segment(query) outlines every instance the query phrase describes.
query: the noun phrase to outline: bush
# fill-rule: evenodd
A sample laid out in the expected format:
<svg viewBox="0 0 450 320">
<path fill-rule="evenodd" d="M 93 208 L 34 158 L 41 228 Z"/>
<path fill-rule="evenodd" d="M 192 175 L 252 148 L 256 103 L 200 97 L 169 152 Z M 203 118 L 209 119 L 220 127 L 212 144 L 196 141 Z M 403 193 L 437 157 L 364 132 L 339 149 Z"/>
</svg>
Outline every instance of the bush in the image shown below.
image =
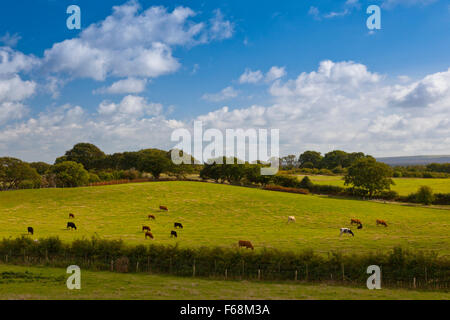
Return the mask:
<svg viewBox="0 0 450 320">
<path fill-rule="evenodd" d="M 309 194 L 309 192 L 307 189 L 295 188 L 291 188 L 273 185 L 268 185 L 263 188 L 264 190 L 277 191 L 293 193 L 304 194 Z"/>
<path fill-rule="evenodd" d="M 425 205 L 429 205 L 433 203 L 434 201 L 434 195 L 432 189 L 428 186 L 421 186 L 416 194 L 416 199 L 418 203 L 421 203 Z"/>
<path fill-rule="evenodd" d="M 310 190 L 314 187 L 314 185 L 313 183 L 308 176 L 305 176 L 301 181 L 299 185 L 302 188 Z"/>
</svg>

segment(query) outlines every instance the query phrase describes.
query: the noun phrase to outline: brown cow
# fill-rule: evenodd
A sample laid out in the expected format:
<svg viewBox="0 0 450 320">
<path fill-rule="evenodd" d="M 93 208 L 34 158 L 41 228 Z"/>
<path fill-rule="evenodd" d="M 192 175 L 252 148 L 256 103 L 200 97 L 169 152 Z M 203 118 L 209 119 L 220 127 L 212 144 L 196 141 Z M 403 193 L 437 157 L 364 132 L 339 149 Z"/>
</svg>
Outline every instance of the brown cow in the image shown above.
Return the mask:
<svg viewBox="0 0 450 320">
<path fill-rule="evenodd" d="M 165 211 L 169 211 L 167 207 L 165 206 L 160 206 L 159 209 Z"/>
<path fill-rule="evenodd" d="M 254 248 L 250 241 L 246 241 L 240 240 L 239 243 L 239 247 L 246 247 L 247 249 L 251 248 L 250 249 L 254 250 Z"/>
<path fill-rule="evenodd" d="M 75 218 L 74 215 L 75 214 L 69 213 L 69 218 Z"/>
<path fill-rule="evenodd" d="M 145 231 L 151 231 L 150 227 L 148 226 L 143 226 L 142 229 L 143 233 Z"/>
<path fill-rule="evenodd" d="M 147 231 L 145 234 L 145 238 L 146 240 L 148 236 L 149 237 L 152 239 L 154 239 L 154 238 L 151 232 Z"/>
<path fill-rule="evenodd" d="M 377 219 L 376 222 L 377 226 L 380 225 L 385 225 L 383 226 L 387 227 L 387 223 L 383 220 L 381 220 Z"/>
<path fill-rule="evenodd" d="M 150 219 L 155 220 L 155 216 L 153 215 L 148 215 L 148 219 Z"/>
<path fill-rule="evenodd" d="M 358 219 L 351 219 L 351 223 L 352 225 L 355 224 L 361 225 L 362 224 L 360 220 Z"/>
</svg>

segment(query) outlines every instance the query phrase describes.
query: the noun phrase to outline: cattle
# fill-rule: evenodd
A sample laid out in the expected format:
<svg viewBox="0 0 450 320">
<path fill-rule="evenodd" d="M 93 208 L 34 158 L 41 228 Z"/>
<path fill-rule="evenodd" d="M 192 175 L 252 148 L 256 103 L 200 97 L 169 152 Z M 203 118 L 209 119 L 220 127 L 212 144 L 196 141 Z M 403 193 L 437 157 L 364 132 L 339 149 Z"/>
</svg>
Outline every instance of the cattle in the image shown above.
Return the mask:
<svg viewBox="0 0 450 320">
<path fill-rule="evenodd" d="M 362 223 L 361 225 L 360 223 L 357 228 L 358 229 L 362 229 L 363 227 Z"/>
<path fill-rule="evenodd" d="M 34 229 L 32 227 L 28 227 L 27 229 L 28 233 L 29 234 L 33 235 L 34 233 Z"/>
<path fill-rule="evenodd" d="M 293 216 L 288 216 L 288 223 L 291 222 L 296 222 L 296 218 Z"/>
<path fill-rule="evenodd" d="M 386 228 L 388 226 L 386 222 L 383 220 L 381 220 L 377 219 L 376 222 L 377 227 L 379 225 L 384 225 Z"/>
<path fill-rule="evenodd" d="M 173 237 L 177 238 L 177 232 L 175 231 L 171 231 L 171 239 Z"/>
<path fill-rule="evenodd" d="M 245 247 L 245 248 L 254 250 L 254 248 L 250 241 L 248 241 L 240 240 L 238 243 L 239 247 Z"/>
<path fill-rule="evenodd" d="M 69 220 L 71 218 L 75 218 L 74 215 L 75 214 L 69 213 Z"/>
<path fill-rule="evenodd" d="M 358 219 L 351 219 L 351 224 L 353 225 L 354 224 L 358 224 L 358 225 L 362 224 L 360 220 Z"/>
<path fill-rule="evenodd" d="M 354 236 L 353 231 L 352 233 L 351 229 L 347 228 L 340 228 L 340 236 L 343 234 L 347 233 L 352 235 L 353 236 Z"/>
<path fill-rule="evenodd" d="M 154 238 L 151 232 L 147 231 L 145 234 L 145 238 L 146 240 L 148 236 L 149 237 L 152 239 L 154 239 Z"/>
<path fill-rule="evenodd" d="M 76 225 L 72 222 L 68 222 L 67 225 L 67 229 L 71 228 L 73 231 L 73 229 L 77 230 L 77 229 Z"/>
<path fill-rule="evenodd" d="M 160 206 L 159 209 L 165 211 L 169 211 L 167 207 L 165 206 Z"/>
<path fill-rule="evenodd" d="M 151 231 L 150 227 L 148 226 L 143 226 L 142 229 L 143 233 L 145 231 Z"/>
<path fill-rule="evenodd" d="M 175 222 L 174 224 L 174 228 L 179 228 L 183 229 L 183 225 L 181 223 Z"/>
<path fill-rule="evenodd" d="M 155 220 L 155 216 L 153 215 L 148 215 L 148 219 L 150 219 Z"/>
</svg>

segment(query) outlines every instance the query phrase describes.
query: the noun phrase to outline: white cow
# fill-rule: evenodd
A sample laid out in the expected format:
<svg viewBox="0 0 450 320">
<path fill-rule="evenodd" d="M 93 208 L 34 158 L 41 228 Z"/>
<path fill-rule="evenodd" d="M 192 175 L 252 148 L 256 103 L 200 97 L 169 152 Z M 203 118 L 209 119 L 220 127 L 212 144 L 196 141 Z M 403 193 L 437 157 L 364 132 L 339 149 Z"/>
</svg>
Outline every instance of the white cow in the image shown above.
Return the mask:
<svg viewBox="0 0 450 320">
<path fill-rule="evenodd" d="M 296 222 L 296 218 L 293 216 L 289 216 L 288 219 L 288 223 L 291 222 Z"/>
<path fill-rule="evenodd" d="M 344 234 L 347 233 L 352 235 L 353 236 L 354 236 L 353 231 L 352 233 L 351 229 L 347 228 L 340 228 L 340 237 L 344 232 Z"/>
</svg>

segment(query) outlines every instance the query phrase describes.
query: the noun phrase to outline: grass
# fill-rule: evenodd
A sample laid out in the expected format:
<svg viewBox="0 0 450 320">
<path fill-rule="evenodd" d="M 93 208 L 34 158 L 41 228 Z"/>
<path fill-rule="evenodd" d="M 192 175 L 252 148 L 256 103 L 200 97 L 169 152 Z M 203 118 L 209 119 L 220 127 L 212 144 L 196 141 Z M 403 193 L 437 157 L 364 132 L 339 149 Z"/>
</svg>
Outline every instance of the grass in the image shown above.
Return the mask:
<svg viewBox="0 0 450 320">
<path fill-rule="evenodd" d="M 360 253 L 375 250 L 386 250 L 400 245 L 406 248 L 420 250 L 434 250 L 447 257 L 450 253 L 450 238 L 449 234 L 450 216 L 448 210 L 444 210 L 323 197 L 311 195 L 301 195 L 224 185 L 193 182 L 157 182 L 82 188 L 27 190 L 0 192 L 0 238 L 19 237 L 25 234 L 28 226 L 35 228 L 34 239 L 58 235 L 64 242 L 96 235 L 104 239 L 121 239 L 130 244 L 176 244 L 186 247 L 213 246 L 236 247 L 238 240 L 251 240 L 257 251 L 264 247 L 295 251 L 310 248 L 323 253 L 336 249 L 343 252 Z M 339 228 L 349 226 L 350 218 L 359 218 L 364 224 L 363 230 L 355 230 L 355 237 L 344 235 L 339 238 Z M 179 239 L 171 239 L 170 235 L 174 222 L 182 222 L 184 230 L 178 230 Z M 71 231 L 66 229 L 69 213 L 74 213 L 78 231 Z M 155 240 L 145 240 L 141 230 L 143 225 L 151 226 Z M 388 228 L 375 225 L 375 219 L 383 219 L 389 224 Z M 287 224 L 287 217 L 292 215 L 297 218 L 297 223 Z M 159 212 L 159 205 L 168 205 L 170 212 Z M 148 221 L 147 214 L 154 214 L 157 221 Z"/>
<path fill-rule="evenodd" d="M 394 289 L 369 290 L 365 288 L 335 286 L 323 284 L 312 285 L 289 282 L 268 282 L 226 281 L 141 274 L 122 274 L 107 272 L 81 271 L 81 290 L 68 290 L 66 286 L 67 275 L 64 269 L 0 265 L 0 299 L 64 299 L 120 299 L 179 300 L 187 297 L 191 300 L 237 300 L 302 299 L 390 299 L 431 299 L 450 300 L 450 293 L 446 292 L 418 291 Z"/>
<path fill-rule="evenodd" d="M 408 195 L 417 192 L 420 186 L 425 185 L 431 187 L 434 193 L 450 193 L 450 179 L 436 179 L 414 178 L 393 178 L 395 185 L 391 186 L 391 189 L 397 192 L 401 195 Z M 331 185 L 344 187 L 344 181 L 342 176 L 331 176 L 313 175 L 309 177 L 313 183 L 325 185 Z M 297 175 L 298 179 L 302 179 L 305 175 Z"/>
</svg>

